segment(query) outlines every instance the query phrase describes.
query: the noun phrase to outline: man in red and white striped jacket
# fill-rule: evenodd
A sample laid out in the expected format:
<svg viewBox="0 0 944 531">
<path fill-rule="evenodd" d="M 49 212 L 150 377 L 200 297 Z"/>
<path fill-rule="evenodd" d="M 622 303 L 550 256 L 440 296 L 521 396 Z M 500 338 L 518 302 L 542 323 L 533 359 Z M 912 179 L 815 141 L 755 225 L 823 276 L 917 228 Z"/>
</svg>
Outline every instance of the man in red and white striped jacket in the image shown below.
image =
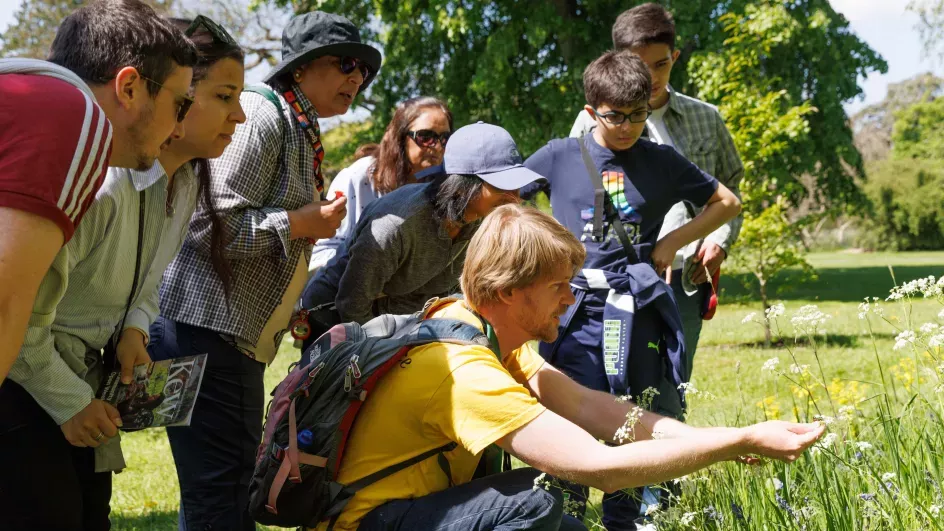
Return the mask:
<svg viewBox="0 0 944 531">
<path fill-rule="evenodd" d="M 139 0 L 108 0 L 90 9 L 79 9 L 63 21 L 51 49 L 50 62 L 28 59 L 0 59 L 0 383 L 4 380 L 19 350 L 39 285 L 63 244 L 68 242 L 99 189 L 109 166 L 150 168 L 168 138 L 183 136 L 182 118 L 190 102 L 188 92 L 196 53 L 191 42 Z"/>
</svg>

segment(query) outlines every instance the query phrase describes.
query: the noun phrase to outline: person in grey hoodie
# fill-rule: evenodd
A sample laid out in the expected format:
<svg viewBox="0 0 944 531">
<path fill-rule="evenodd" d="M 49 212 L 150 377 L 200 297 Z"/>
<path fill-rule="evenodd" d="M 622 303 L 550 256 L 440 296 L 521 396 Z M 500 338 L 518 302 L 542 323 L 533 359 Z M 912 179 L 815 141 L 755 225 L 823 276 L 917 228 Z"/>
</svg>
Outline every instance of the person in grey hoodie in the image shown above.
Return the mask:
<svg viewBox="0 0 944 531">
<path fill-rule="evenodd" d="M 363 213 L 352 235 L 339 249 L 337 254 L 309 282 L 302 297 L 302 307 L 310 310 L 311 341 L 335 324 L 353 321 L 363 323 L 378 315 L 389 313 L 409 313 L 419 310 L 430 297 L 446 295 L 457 291 L 468 244 L 483 218 L 500 205 L 518 202 L 518 189 L 543 177 L 525 168 L 515 143 L 508 131 L 494 125 L 477 123 L 460 128 L 452 136 L 445 150 L 442 173 L 429 177 L 429 182 L 404 186 L 372 203 Z"/>
</svg>

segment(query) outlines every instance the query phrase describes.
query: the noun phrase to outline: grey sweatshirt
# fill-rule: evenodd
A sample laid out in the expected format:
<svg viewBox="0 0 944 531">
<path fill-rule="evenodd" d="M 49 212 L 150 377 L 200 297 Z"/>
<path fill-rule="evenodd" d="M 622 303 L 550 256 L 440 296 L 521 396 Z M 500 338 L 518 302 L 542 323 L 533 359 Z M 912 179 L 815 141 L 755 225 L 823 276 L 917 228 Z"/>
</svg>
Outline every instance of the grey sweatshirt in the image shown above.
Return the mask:
<svg viewBox="0 0 944 531">
<path fill-rule="evenodd" d="M 387 313 L 402 314 L 418 311 L 429 298 L 457 292 L 468 243 L 480 223 L 476 222 L 465 226 L 453 242 L 439 220 L 435 219 L 432 205 L 426 195 L 427 184 L 406 185 L 371 203 L 363 213 L 352 234 L 339 248 L 337 254 L 319 271 L 306 288 L 302 303 L 307 309 L 334 302 L 343 322 L 355 321 L 363 323 L 378 315 Z"/>
</svg>

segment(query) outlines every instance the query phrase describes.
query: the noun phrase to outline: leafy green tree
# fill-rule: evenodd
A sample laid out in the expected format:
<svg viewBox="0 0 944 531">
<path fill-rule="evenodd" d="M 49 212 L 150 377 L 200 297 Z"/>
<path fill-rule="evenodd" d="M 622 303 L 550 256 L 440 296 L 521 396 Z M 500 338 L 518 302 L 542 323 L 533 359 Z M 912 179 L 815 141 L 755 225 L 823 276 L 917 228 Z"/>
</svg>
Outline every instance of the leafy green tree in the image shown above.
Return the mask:
<svg viewBox="0 0 944 531">
<path fill-rule="evenodd" d="M 868 166 L 869 179 L 864 188 L 875 205 L 874 214 L 863 220 L 859 241 L 860 246 L 870 249 L 897 251 L 924 250 L 939 250 L 944 248 L 944 173 L 940 160 L 925 160 L 904 158 L 874 162 Z"/>
<path fill-rule="evenodd" d="M 932 101 L 915 104 L 897 113 L 892 137 L 893 143 L 893 156 L 897 159 L 908 158 L 912 159 L 939 160 L 944 159 L 944 97 Z"/>
<path fill-rule="evenodd" d="M 730 263 L 735 272 L 748 273 L 754 277 L 764 312 L 770 308 L 769 282 L 787 269 L 799 268 L 805 280 L 815 278 L 815 271 L 804 258 L 805 251 L 797 229 L 797 224 L 788 219 L 784 202 L 779 200 L 758 213 L 752 212 L 745 213 L 744 222 L 735 251 L 732 253 Z M 764 319 L 765 333 L 765 346 L 770 347 L 772 336 L 769 320 Z"/>
<path fill-rule="evenodd" d="M 896 114 L 916 103 L 931 101 L 944 95 L 944 79 L 929 73 L 922 73 L 901 82 L 889 84 L 885 98 L 880 102 L 867 106 L 855 114 L 851 118 L 855 144 L 865 161 L 882 160 L 889 156 L 892 146 L 892 131 L 895 124 Z"/>
<path fill-rule="evenodd" d="M 344 14 L 360 25 L 365 36 L 383 48 L 385 66 L 363 102 L 373 113 L 378 131 L 388 122 L 397 102 L 419 94 L 439 95 L 449 103 L 460 125 L 480 119 L 500 124 L 512 133 L 524 153 L 531 153 L 552 138 L 566 135 L 583 100 L 581 76 L 585 65 L 612 45 L 611 27 L 617 15 L 634 4 L 618 0 L 554 0 L 545 2 L 450 0 L 270 0 L 303 13 L 315 9 Z M 854 184 L 854 176 L 861 173 L 861 161 L 853 145 L 842 103 L 862 93 L 856 79 L 872 71 L 886 71 L 885 62 L 850 30 L 847 21 L 824 0 L 798 0 L 787 3 L 752 0 L 675 0 L 666 3 L 675 15 L 682 57 L 673 72 L 673 86 L 717 104 L 727 95 L 740 91 L 739 84 L 748 83 L 755 103 L 779 109 L 797 107 L 808 101 L 815 114 L 804 110 L 811 132 L 801 140 L 783 139 L 792 149 L 789 172 L 778 170 L 778 186 L 805 172 L 816 177 L 816 192 L 832 204 L 843 206 L 864 200 Z M 700 77 L 693 72 L 706 61 L 725 66 L 732 44 L 749 57 L 757 71 L 720 69 L 710 76 L 702 68 Z M 765 40 L 769 46 L 750 49 L 746 41 Z M 789 197 L 794 200 L 808 193 L 794 186 Z M 735 32 L 737 25 L 750 25 L 750 35 Z M 729 117 L 732 131 L 744 125 Z M 766 161 L 747 161 L 764 166 Z"/>
</svg>

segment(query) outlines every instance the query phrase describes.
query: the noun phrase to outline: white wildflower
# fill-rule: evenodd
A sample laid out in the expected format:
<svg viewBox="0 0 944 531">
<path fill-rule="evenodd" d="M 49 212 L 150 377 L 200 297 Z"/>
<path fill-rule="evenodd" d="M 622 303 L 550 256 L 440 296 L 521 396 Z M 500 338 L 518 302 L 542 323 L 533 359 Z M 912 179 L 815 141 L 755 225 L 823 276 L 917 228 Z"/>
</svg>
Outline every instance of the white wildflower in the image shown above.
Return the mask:
<svg viewBox="0 0 944 531">
<path fill-rule="evenodd" d="M 751 312 L 741 320 L 742 324 L 747 324 L 747 323 L 755 321 L 756 315 L 757 317 L 757 312 Z M 688 514 L 696 514 L 694 513 L 685 513 Z"/>
<path fill-rule="evenodd" d="M 775 491 L 779 491 L 783 488 L 783 484 L 781 480 L 777 478 L 773 477 L 775 478 L 770 478 L 767 483 L 768 486 L 772 487 Z"/>
<path fill-rule="evenodd" d="M 680 525 L 692 525 L 696 516 L 699 514 L 695 512 L 687 512 L 683 514 L 680 520 Z"/>
<path fill-rule="evenodd" d="M 791 319 L 791 323 L 798 333 L 815 333 L 819 327 L 826 323 L 826 321 L 832 317 L 820 311 L 817 305 L 805 305 L 798 310 Z"/>
<path fill-rule="evenodd" d="M 944 346 L 944 331 L 941 332 L 932 336 L 928 339 L 928 345 L 933 348 L 936 347 Z"/>
<path fill-rule="evenodd" d="M 823 449 L 833 445 L 838 438 L 838 435 L 835 433 L 828 433 L 820 439 L 810 450 L 811 454 L 816 455 Z"/>
<path fill-rule="evenodd" d="M 692 478 L 688 475 L 686 475 L 681 477 L 673 479 L 673 483 L 677 485 L 687 482 L 692 482 Z"/>
<path fill-rule="evenodd" d="M 533 492 L 539 489 L 549 490 L 551 486 L 550 480 L 546 479 L 546 473 L 542 473 L 535 478 L 533 484 Z"/>
<path fill-rule="evenodd" d="M 645 516 L 652 516 L 660 510 L 660 506 L 656 502 L 656 504 L 648 504 L 645 512 Z"/>
<path fill-rule="evenodd" d="M 776 357 L 768 359 L 763 365 L 761 370 L 764 372 L 775 372 L 780 363 L 780 359 Z"/>
<path fill-rule="evenodd" d="M 931 334 L 938 330 L 939 324 L 929 322 L 922 325 L 919 330 L 922 335 L 926 335 Z"/>
<path fill-rule="evenodd" d="M 944 321 L 944 310 L 942 310 L 938 313 L 937 318 L 940 320 Z M 942 278 L 944 278 L 943 276 Z"/>
<path fill-rule="evenodd" d="M 802 374 L 807 372 L 810 366 L 808 364 L 800 365 L 795 364 L 791 364 L 790 369 L 791 374 Z"/>
<path fill-rule="evenodd" d="M 893 350 L 899 350 L 906 347 L 910 344 L 913 344 L 917 338 L 913 330 L 905 330 L 896 336 L 894 345 Z"/>
<path fill-rule="evenodd" d="M 859 451 L 865 451 L 873 449 L 873 445 L 870 443 L 866 441 L 858 441 L 857 443 L 856 441 L 856 446 Z"/>
<path fill-rule="evenodd" d="M 942 507 L 938 505 L 930 505 L 929 510 L 930 514 L 935 517 L 939 517 L 942 511 Z"/>
<path fill-rule="evenodd" d="M 785 308 L 782 303 L 778 303 L 765 310 L 765 317 L 767 321 L 772 320 L 784 315 L 785 313 Z"/>
<path fill-rule="evenodd" d="M 696 388 L 692 382 L 683 382 L 678 387 L 679 390 L 683 392 L 686 398 L 700 398 L 706 400 L 712 400 L 716 398 L 713 394 L 706 391 L 703 391 Z"/>
<path fill-rule="evenodd" d="M 834 417 L 822 415 L 814 415 L 813 417 L 815 421 L 816 420 L 823 422 L 826 426 L 833 424 L 836 420 Z M 829 434 L 832 435 L 836 435 L 834 434 Z"/>
<path fill-rule="evenodd" d="M 867 316 L 871 308 L 867 298 L 866 301 L 862 303 L 859 303 L 858 308 L 858 318 L 861 320 L 866 319 Z"/>
<path fill-rule="evenodd" d="M 889 482 L 895 479 L 896 478 L 896 474 L 892 472 L 887 472 L 882 474 L 882 482 Z"/>
</svg>

